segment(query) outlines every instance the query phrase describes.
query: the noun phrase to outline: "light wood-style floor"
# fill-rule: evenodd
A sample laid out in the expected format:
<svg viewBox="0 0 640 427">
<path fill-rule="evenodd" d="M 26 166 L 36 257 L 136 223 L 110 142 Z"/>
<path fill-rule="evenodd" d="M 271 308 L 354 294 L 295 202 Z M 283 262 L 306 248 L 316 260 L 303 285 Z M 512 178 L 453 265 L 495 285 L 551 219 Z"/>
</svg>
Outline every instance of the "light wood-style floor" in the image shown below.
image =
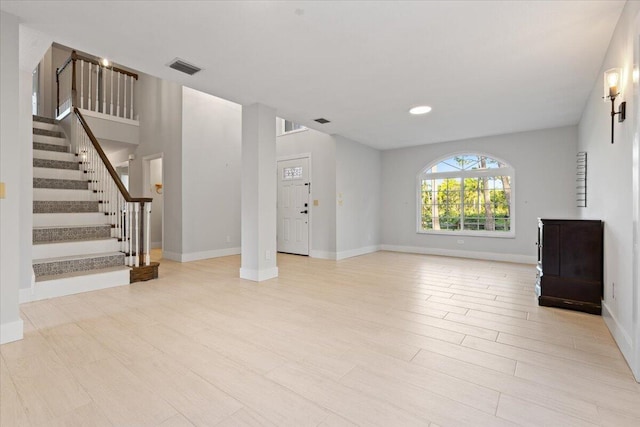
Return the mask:
<svg viewBox="0 0 640 427">
<path fill-rule="evenodd" d="M 0 426 L 67 426 L 150 426 L 463 426 L 640 426 L 640 389 L 600 317 L 538 306 L 533 292 L 535 275 L 533 266 L 429 256 L 382 252 L 337 262 L 279 254 L 280 278 L 258 284 L 238 279 L 239 256 L 180 264 L 163 260 L 159 280 L 22 305 L 26 339 L 0 347 L 1 389 Z"/>
</svg>

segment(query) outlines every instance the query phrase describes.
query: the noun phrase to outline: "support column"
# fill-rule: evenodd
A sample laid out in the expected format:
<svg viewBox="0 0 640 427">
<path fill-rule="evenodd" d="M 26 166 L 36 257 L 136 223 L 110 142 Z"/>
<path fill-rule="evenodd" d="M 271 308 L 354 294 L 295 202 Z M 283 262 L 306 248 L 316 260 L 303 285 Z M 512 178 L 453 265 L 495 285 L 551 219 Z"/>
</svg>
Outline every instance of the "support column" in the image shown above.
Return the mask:
<svg viewBox="0 0 640 427">
<path fill-rule="evenodd" d="M 242 170 L 241 203 L 241 259 L 240 278 L 256 281 L 266 280 L 279 276 L 276 262 L 277 180 L 276 147 L 276 110 L 258 103 L 247 106 L 243 106 L 242 119 Z"/>
<path fill-rule="evenodd" d="M 0 182 L 5 183 L 5 192 L 0 200 L 0 344 L 23 339 L 23 322 L 20 317 L 19 306 L 20 271 L 23 264 L 31 261 L 21 258 L 21 238 L 20 234 L 21 224 L 21 149 L 25 141 L 21 141 L 19 129 L 19 22 L 18 17 L 0 11 L 0 86 L 2 95 L 0 100 Z"/>
</svg>

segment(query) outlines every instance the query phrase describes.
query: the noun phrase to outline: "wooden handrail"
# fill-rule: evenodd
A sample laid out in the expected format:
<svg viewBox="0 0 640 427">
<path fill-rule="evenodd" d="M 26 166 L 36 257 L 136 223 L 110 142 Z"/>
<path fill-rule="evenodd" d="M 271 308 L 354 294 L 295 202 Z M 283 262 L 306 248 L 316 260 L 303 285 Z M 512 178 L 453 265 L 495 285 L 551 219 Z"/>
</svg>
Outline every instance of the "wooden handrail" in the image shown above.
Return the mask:
<svg viewBox="0 0 640 427">
<path fill-rule="evenodd" d="M 70 56 L 61 67 L 56 70 L 56 74 L 59 75 L 68 66 L 70 62 L 78 60 L 82 60 L 88 62 L 101 67 L 105 67 L 98 60 L 89 57 L 78 53 L 74 50 Z M 138 81 L 138 74 L 125 70 L 116 66 L 112 66 L 104 68 L 109 68 L 119 73 L 131 76 Z"/>
<path fill-rule="evenodd" d="M 57 77 L 60 73 L 64 72 L 63 71 L 69 64 L 74 58 L 73 57 L 73 52 L 72 54 L 65 62 L 62 66 L 56 69 L 56 73 Z"/>
<path fill-rule="evenodd" d="M 72 58 L 75 60 L 79 59 L 84 61 L 89 62 L 101 67 L 105 67 L 99 61 L 93 58 L 80 54 L 73 50 L 72 54 Z M 110 68 L 117 72 L 128 75 L 138 80 L 138 74 L 125 70 L 115 66 L 105 68 Z"/>
<path fill-rule="evenodd" d="M 126 202 L 135 202 L 148 203 L 152 202 L 153 198 L 133 198 L 123 184 L 118 175 L 105 154 L 82 114 L 77 107 L 73 107 L 73 111 L 80 122 L 108 171 Z"/>
</svg>

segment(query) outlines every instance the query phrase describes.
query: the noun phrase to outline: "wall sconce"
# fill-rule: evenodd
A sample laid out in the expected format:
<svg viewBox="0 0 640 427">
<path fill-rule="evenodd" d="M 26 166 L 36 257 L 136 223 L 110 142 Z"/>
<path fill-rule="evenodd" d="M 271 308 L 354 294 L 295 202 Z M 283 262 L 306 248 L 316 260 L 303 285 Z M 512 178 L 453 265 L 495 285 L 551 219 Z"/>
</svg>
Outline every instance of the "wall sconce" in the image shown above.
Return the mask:
<svg viewBox="0 0 640 427">
<path fill-rule="evenodd" d="M 611 143 L 614 144 L 614 117 L 618 114 L 618 122 L 623 122 L 626 117 L 626 102 L 623 102 L 619 105 L 617 113 L 615 110 L 614 103 L 617 96 L 620 95 L 619 88 L 622 76 L 622 70 L 619 68 L 612 68 L 604 72 L 604 94 L 603 99 L 611 101 Z"/>
</svg>

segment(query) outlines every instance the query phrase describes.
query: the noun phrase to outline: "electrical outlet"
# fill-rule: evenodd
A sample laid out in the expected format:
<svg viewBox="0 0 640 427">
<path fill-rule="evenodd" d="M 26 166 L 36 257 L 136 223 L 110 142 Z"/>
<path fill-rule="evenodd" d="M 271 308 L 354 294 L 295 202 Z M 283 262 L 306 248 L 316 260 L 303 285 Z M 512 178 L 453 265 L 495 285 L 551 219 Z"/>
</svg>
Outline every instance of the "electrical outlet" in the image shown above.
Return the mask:
<svg viewBox="0 0 640 427">
<path fill-rule="evenodd" d="M 457 242 L 459 244 L 464 244 L 464 240 L 462 239 L 458 239 Z"/>
<path fill-rule="evenodd" d="M 612 299 L 615 299 L 615 282 L 612 282 Z"/>
<path fill-rule="evenodd" d="M 226 236 L 226 242 L 229 243 L 231 242 L 231 238 L 230 236 Z"/>
<path fill-rule="evenodd" d="M 265 258 L 266 260 L 270 260 L 271 258 L 271 252 L 268 250 L 266 250 L 265 253 Z"/>
</svg>

